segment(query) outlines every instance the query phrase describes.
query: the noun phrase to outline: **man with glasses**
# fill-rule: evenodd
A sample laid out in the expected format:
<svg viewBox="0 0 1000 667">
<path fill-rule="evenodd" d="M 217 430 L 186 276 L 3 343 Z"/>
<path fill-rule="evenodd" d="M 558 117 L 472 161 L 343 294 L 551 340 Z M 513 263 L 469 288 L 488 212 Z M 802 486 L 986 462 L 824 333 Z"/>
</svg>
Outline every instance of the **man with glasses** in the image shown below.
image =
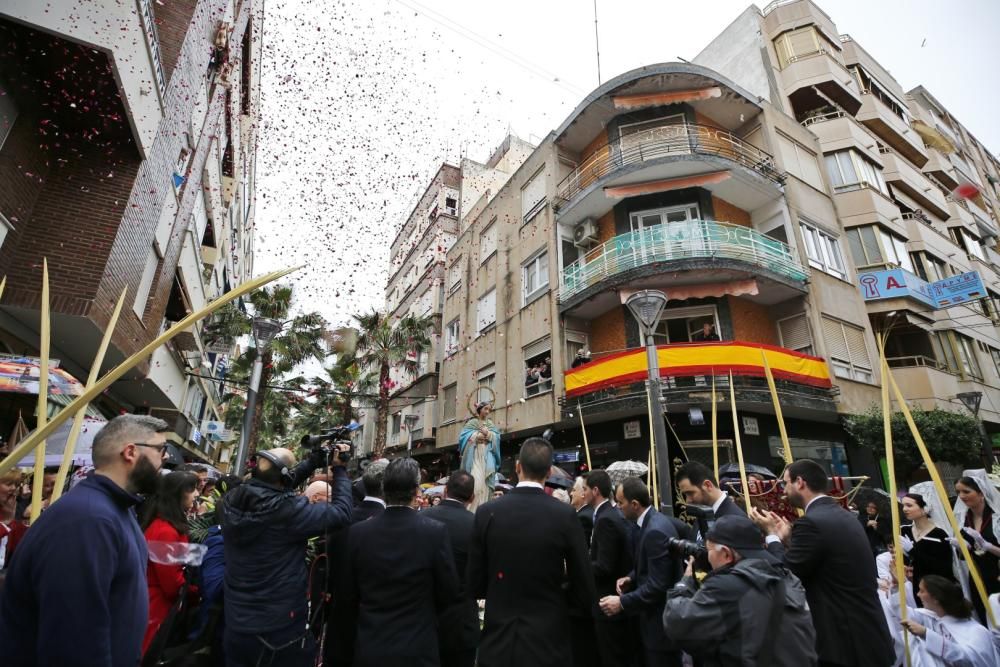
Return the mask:
<svg viewBox="0 0 1000 667">
<path fill-rule="evenodd" d="M 154 417 L 126 414 L 111 420 L 95 437 L 92 449 L 95 474 L 81 482 L 34 521 L 12 560 L 0 604 L 0 643 L 4 664 L 11 667 L 34 665 L 83 665 L 122 666 L 139 664 L 148 611 L 146 542 L 135 517 L 134 508 L 143 495 L 154 493 L 166 445 L 167 423 Z"/>
</svg>

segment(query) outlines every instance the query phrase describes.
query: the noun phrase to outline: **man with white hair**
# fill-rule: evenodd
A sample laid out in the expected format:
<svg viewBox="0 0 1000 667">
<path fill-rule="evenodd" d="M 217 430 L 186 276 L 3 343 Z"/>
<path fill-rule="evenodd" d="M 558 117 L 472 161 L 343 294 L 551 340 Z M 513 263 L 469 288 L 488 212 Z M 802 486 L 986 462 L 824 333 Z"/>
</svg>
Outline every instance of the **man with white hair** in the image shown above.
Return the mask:
<svg viewBox="0 0 1000 667">
<path fill-rule="evenodd" d="M 323 503 L 328 502 L 331 494 L 331 489 L 330 484 L 322 480 L 317 480 L 308 485 L 302 495 L 307 498 L 310 504 Z"/>
<path fill-rule="evenodd" d="M 133 510 L 143 494 L 154 493 L 162 459 L 166 452 L 165 435 L 168 423 L 154 417 L 126 414 L 109 421 L 93 440 L 95 474 L 81 482 L 36 519 L 13 556 L 0 605 L 0 644 L 4 665 L 83 665 L 122 666 L 139 664 L 148 613 L 148 596 L 146 576 L 147 547 Z"/>
</svg>

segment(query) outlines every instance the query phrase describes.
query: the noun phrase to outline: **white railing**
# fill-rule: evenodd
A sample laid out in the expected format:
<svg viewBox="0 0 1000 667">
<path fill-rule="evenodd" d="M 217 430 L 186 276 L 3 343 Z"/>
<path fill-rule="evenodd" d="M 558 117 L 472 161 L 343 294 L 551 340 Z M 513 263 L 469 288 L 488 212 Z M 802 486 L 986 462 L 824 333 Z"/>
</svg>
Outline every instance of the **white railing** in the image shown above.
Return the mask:
<svg viewBox="0 0 1000 667">
<path fill-rule="evenodd" d="M 563 301 L 606 279 L 640 267 L 665 262 L 694 259 L 723 259 L 741 261 L 797 281 L 805 281 L 808 271 L 798 262 L 789 246 L 750 228 L 730 223 L 705 220 L 693 220 L 658 225 L 619 235 L 594 249 L 561 271 L 559 300 Z"/>
</svg>

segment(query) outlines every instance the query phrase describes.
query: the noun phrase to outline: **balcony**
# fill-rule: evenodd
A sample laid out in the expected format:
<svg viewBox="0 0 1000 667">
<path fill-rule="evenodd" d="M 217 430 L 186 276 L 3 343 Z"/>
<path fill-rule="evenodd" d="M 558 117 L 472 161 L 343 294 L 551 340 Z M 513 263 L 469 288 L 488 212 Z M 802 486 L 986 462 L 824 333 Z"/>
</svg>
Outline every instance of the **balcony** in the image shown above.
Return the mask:
<svg viewBox="0 0 1000 667">
<path fill-rule="evenodd" d="M 866 91 L 862 93 L 862 105 L 856 116 L 857 120 L 867 127 L 884 142 L 920 168 L 927 163 L 928 157 L 921 138 L 911 129 L 906 121 L 898 116 L 883 102 L 876 95 Z"/>
<path fill-rule="evenodd" d="M 624 197 L 696 186 L 706 187 L 718 196 L 746 210 L 753 210 L 781 195 L 784 176 L 776 168 L 771 155 L 728 132 L 714 127 L 690 124 L 660 126 L 625 136 L 620 141 L 600 147 L 557 186 L 557 197 L 562 201 L 558 213 L 561 224 L 574 224 L 587 217 L 599 217 Z"/>
<path fill-rule="evenodd" d="M 883 173 L 884 180 L 898 188 L 916 201 L 933 215 L 942 219 L 947 219 L 949 215 L 948 207 L 944 196 L 936 186 L 926 178 L 924 174 L 902 157 L 896 154 L 892 149 L 883 147 L 880 151 L 884 168 Z"/>
<path fill-rule="evenodd" d="M 779 73 L 780 81 L 794 108 L 815 108 L 828 98 L 852 115 L 856 114 L 862 106 L 861 95 L 853 75 L 837 58 L 833 46 L 790 57 L 788 64 Z"/>
<path fill-rule="evenodd" d="M 763 409 L 772 403 L 764 372 L 763 359 L 765 355 L 773 374 L 785 414 L 789 417 L 826 415 L 830 420 L 836 416 L 834 397 L 837 393 L 831 382 L 827 363 L 823 359 L 772 346 L 737 341 L 731 342 L 662 345 L 657 348 L 663 396 L 669 409 L 672 404 L 686 410 L 690 404 L 710 403 L 713 376 L 721 405 L 728 406 L 728 375 L 731 370 L 738 404 L 741 410 L 758 403 Z M 565 372 L 565 397 L 562 401 L 564 412 L 570 412 L 579 405 L 590 413 L 597 411 L 621 412 L 648 409 L 644 381 L 647 375 L 646 349 L 638 348 L 604 357 Z"/>
<path fill-rule="evenodd" d="M 559 301 L 561 310 L 577 309 L 577 316 L 593 316 L 607 310 L 619 297 L 609 293 L 609 289 L 626 284 L 637 288 L 665 283 L 669 291 L 676 292 L 686 286 L 753 281 L 753 289 L 743 292 L 762 302 L 775 303 L 806 291 L 807 269 L 798 262 L 789 246 L 750 228 L 723 222 L 695 220 L 655 226 L 619 235 L 597 247 L 561 271 Z M 767 289 L 757 290 L 757 279 L 766 284 Z"/>
</svg>

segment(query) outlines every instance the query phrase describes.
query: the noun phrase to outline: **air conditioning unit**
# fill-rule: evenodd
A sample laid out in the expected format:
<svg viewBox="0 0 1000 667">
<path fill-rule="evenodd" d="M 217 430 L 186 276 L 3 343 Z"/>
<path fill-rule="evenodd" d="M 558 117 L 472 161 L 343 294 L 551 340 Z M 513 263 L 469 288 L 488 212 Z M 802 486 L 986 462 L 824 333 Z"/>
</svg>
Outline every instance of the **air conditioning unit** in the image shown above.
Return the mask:
<svg viewBox="0 0 1000 667">
<path fill-rule="evenodd" d="M 587 246 L 597 241 L 598 235 L 598 228 L 596 222 L 592 219 L 588 218 L 581 222 L 574 228 L 573 237 L 574 244 L 578 246 Z"/>
</svg>

